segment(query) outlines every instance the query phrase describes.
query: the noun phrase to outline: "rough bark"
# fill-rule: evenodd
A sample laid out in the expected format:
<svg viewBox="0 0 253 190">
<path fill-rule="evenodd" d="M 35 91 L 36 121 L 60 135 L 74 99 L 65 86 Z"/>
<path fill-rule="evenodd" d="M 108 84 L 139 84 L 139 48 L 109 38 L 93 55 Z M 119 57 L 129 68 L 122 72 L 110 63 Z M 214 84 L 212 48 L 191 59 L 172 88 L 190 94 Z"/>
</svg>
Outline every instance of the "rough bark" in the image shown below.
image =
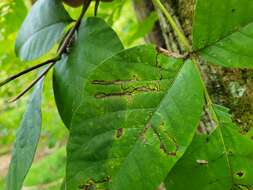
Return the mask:
<svg viewBox="0 0 253 190">
<path fill-rule="evenodd" d="M 214 102 L 225 106 L 231 109 L 231 113 L 233 113 L 233 117 L 236 122 L 239 123 L 242 128 L 242 132 L 247 132 L 253 124 L 253 70 L 233 69 L 228 69 L 212 65 L 202 62 L 201 66 L 205 79 L 206 84 Z M 194 8 L 194 0 L 163 0 L 164 5 L 172 12 L 173 16 L 178 22 L 179 26 L 181 26 L 186 36 L 192 41 L 191 30 L 192 32 L 192 24 Z M 155 26 L 154 31 L 159 25 L 161 33 L 156 33 L 152 36 L 152 42 L 156 43 L 157 39 L 153 39 L 155 37 L 161 41 L 161 36 L 166 44 L 167 48 L 174 51 L 181 52 L 182 50 L 173 32 L 163 16 L 158 9 L 157 11 L 160 19 L 160 24 Z M 141 0 L 135 0 L 133 3 L 143 7 L 136 9 L 137 14 L 141 14 L 140 12 L 145 8 L 145 13 L 144 17 L 138 17 L 143 20 L 150 10 L 146 8 L 143 4 L 151 4 L 151 1 Z"/>
</svg>

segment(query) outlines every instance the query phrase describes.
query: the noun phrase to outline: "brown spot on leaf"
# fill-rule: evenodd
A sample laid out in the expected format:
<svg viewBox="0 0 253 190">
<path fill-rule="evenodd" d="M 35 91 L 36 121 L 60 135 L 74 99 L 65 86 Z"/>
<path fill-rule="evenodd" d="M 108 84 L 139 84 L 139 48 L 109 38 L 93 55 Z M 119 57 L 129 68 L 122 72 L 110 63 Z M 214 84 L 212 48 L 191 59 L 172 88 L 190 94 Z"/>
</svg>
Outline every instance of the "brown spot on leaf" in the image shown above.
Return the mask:
<svg viewBox="0 0 253 190">
<path fill-rule="evenodd" d="M 117 139 L 118 138 L 122 137 L 123 133 L 123 128 L 118 128 L 116 134 Z"/>
<path fill-rule="evenodd" d="M 166 150 L 165 146 L 161 141 L 160 145 L 160 149 L 166 154 L 170 156 L 176 156 L 177 152 L 176 154 L 176 151 L 170 152 Z"/>
<path fill-rule="evenodd" d="M 174 152 L 169 152 L 168 155 L 171 156 L 177 156 L 177 154 L 174 150 Z"/>
<path fill-rule="evenodd" d="M 240 171 L 235 174 L 239 177 L 243 177 L 244 176 L 244 172 L 242 171 Z"/>
<path fill-rule="evenodd" d="M 154 92 L 152 93 L 159 92 L 160 92 L 160 89 L 157 87 L 144 86 L 140 86 L 135 88 L 129 89 L 125 89 L 124 91 L 120 92 L 106 93 L 102 92 L 95 94 L 95 98 L 100 99 L 111 98 L 116 97 L 131 96 L 135 94 L 141 93 Z"/>
<path fill-rule="evenodd" d="M 99 180 L 95 180 L 91 178 L 87 180 L 86 184 L 85 185 L 81 185 L 80 184 L 79 189 L 83 190 L 87 190 L 94 189 L 96 185 L 97 184 L 101 184 L 110 182 L 111 178 L 111 176 L 108 176 L 104 178 Z"/>
<path fill-rule="evenodd" d="M 103 80 L 95 80 L 91 81 L 91 84 L 98 85 L 114 85 L 112 84 L 117 85 L 124 84 L 133 82 L 137 82 L 137 80 L 133 79 L 135 80 L 109 80 L 111 81 Z"/>
<path fill-rule="evenodd" d="M 91 185 L 80 185 L 78 188 L 82 190 L 88 190 Z"/>
</svg>

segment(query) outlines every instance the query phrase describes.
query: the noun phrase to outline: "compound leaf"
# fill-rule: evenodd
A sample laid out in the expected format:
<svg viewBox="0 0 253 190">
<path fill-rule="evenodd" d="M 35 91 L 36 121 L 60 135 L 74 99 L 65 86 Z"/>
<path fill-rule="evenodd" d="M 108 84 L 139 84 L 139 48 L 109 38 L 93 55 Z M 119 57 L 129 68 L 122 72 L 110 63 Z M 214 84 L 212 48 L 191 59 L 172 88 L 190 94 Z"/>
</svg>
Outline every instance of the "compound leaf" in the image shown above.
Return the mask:
<svg viewBox="0 0 253 190">
<path fill-rule="evenodd" d="M 186 190 L 184 189 L 195 190 L 211 190 L 252 189 L 253 185 L 253 161 L 252 163 L 253 155 L 253 141 L 249 138 L 242 135 L 238 132 L 238 128 L 232 121 L 226 109 L 216 105 L 216 113 L 219 118 L 219 126 L 211 135 L 196 134 L 193 142 L 181 160 L 176 165 L 170 173 L 166 182 L 167 189 Z"/>
<path fill-rule="evenodd" d="M 41 101 L 43 82 L 41 81 L 36 85 L 33 93 L 30 97 L 30 101 L 26 112 L 21 123 L 21 125 L 18 131 L 13 150 L 12 157 L 7 177 L 7 190 L 21 190 L 24 180 L 31 166 L 36 150 L 40 135 L 41 129 Z"/>
<path fill-rule="evenodd" d="M 22 25 L 16 40 L 15 47 L 16 54 L 23 60 L 32 60 L 39 57 L 48 52 L 57 41 L 62 38 L 64 33 L 64 29 L 72 20 L 64 8 L 61 0 L 38 0 L 33 6 L 31 10 Z"/>
<path fill-rule="evenodd" d="M 201 81 L 193 63 L 190 59 L 183 64 L 183 60 L 166 57 L 157 53 L 153 46 L 139 46 L 121 52 L 96 66 L 91 72 L 88 79 L 83 83 L 82 96 L 79 100 L 79 105 L 72 115 L 70 126 L 70 136 L 67 148 L 67 169 L 66 184 L 68 190 L 92 187 L 100 189 L 125 190 L 153 190 L 163 181 L 172 167 L 183 154 L 193 138 L 201 114 L 203 103 L 203 93 Z M 75 59 L 67 66 L 79 64 Z M 97 33 L 98 37 L 104 33 Z M 81 43 L 87 44 L 86 40 Z M 69 93 L 66 88 L 65 93 Z"/>
<path fill-rule="evenodd" d="M 253 68 L 253 53 L 252 55 L 253 47 L 253 16 L 252 12 L 253 6 L 253 1 L 245 0 L 211 0 L 213 1 L 205 0 L 197 0 L 196 4 L 193 28 L 193 47 L 195 51 L 199 51 L 201 56 L 207 61 L 216 64 L 228 67 L 249 68 Z"/>
</svg>

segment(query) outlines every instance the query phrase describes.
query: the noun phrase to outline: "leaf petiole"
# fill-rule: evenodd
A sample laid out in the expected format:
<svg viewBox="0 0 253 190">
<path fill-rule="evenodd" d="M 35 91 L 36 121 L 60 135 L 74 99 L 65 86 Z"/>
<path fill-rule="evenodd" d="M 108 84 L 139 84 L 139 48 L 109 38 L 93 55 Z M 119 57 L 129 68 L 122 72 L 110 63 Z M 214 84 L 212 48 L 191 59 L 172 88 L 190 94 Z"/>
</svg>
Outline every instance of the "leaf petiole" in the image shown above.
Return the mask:
<svg viewBox="0 0 253 190">
<path fill-rule="evenodd" d="M 28 69 L 22 71 L 8 78 L 2 82 L 0 83 L 0 87 L 1 87 L 18 78 L 39 68 L 49 64 L 53 62 L 57 61 L 61 58 L 57 57 L 52 59 L 46 60 L 46 61 L 36 65 L 28 68 Z"/>
</svg>

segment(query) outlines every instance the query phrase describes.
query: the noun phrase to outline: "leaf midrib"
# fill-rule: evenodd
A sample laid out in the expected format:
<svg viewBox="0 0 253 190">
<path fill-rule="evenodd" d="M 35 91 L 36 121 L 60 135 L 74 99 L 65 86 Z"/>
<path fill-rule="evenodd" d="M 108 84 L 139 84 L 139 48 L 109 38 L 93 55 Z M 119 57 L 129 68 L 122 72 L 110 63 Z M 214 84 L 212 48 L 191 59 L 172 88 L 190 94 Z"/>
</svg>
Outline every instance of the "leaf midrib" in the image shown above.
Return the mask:
<svg viewBox="0 0 253 190">
<path fill-rule="evenodd" d="M 223 147 L 225 152 L 224 152 L 226 159 L 226 160 L 228 167 L 229 172 L 231 179 L 232 184 L 231 189 L 234 184 L 235 184 L 233 176 L 233 172 L 230 159 L 229 158 L 229 154 L 228 149 L 225 142 L 222 129 L 222 125 L 221 125 L 220 121 L 219 121 L 217 129 L 219 130 L 219 135 L 221 139 Z"/>
<path fill-rule="evenodd" d="M 151 117 L 150 118 L 144 126 L 142 132 L 139 134 L 142 134 L 138 136 L 135 143 L 133 144 L 132 148 L 127 154 L 124 158 L 123 156 L 122 162 L 119 167 L 117 172 L 116 172 L 114 176 L 118 176 L 117 175 L 121 167 L 129 155 L 132 153 L 133 149 L 133 148 L 136 144 L 136 143 L 140 138 L 142 136 L 148 131 L 147 129 L 148 125 L 153 117 L 154 113 L 158 110 L 161 104 L 160 102 L 160 104 L 155 107 L 157 108 L 153 108 L 154 110 Z M 175 76 L 168 87 L 166 93 L 165 92 L 162 98 L 161 97 L 161 101 L 162 103 L 165 97 L 168 93 L 168 92 L 173 86 L 178 77 L 181 72 L 183 67 L 184 67 L 186 63 L 187 65 L 187 61 L 186 61 L 182 63 L 178 69 L 177 74 L 176 72 Z M 70 128 L 71 129 L 73 123 L 73 119 L 77 113 L 77 111 L 80 107 L 82 105 L 83 101 L 81 101 L 79 105 L 74 112 L 71 119 Z M 91 72 L 93 71 L 109 59 L 116 55 L 114 55 L 112 56 L 104 61 L 103 61 L 97 65 L 95 66 L 97 67 L 93 68 Z M 154 128 L 151 125 L 151 129 L 152 129 L 154 134 L 157 134 Z M 87 84 L 89 80 L 89 78 L 88 76 L 86 83 L 84 85 L 84 89 Z M 124 48 L 122 51 L 118 52 L 118 53 L 126 51 L 125 50 Z M 159 140 L 159 141 L 161 140 L 158 135 L 157 137 Z M 70 180 L 69 180 L 67 181 L 72 181 Z M 158 52 L 157 54 L 159 54 Z M 152 66 L 151 64 L 150 66 Z"/>
</svg>

